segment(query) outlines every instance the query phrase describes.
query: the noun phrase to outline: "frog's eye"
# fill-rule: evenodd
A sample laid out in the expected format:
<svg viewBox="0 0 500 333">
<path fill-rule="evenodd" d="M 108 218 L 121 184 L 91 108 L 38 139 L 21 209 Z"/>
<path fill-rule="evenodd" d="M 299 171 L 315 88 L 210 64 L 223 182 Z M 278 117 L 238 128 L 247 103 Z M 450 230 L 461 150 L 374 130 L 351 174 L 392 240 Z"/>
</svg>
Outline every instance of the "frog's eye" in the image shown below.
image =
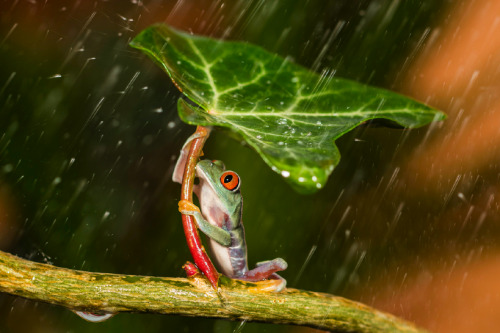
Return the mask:
<svg viewBox="0 0 500 333">
<path fill-rule="evenodd" d="M 239 182 L 239 177 L 235 172 L 229 171 L 225 171 L 220 178 L 221 184 L 227 189 L 231 191 L 237 191 L 239 188 L 240 180 Z"/>
</svg>

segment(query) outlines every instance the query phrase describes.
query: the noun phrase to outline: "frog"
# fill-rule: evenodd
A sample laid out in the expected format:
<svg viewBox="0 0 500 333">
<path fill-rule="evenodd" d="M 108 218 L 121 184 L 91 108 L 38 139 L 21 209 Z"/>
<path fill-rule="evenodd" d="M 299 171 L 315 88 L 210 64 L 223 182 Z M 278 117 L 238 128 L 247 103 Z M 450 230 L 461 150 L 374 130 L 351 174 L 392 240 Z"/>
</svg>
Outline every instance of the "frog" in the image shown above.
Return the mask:
<svg viewBox="0 0 500 333">
<path fill-rule="evenodd" d="M 281 258 L 257 263 L 255 268 L 249 271 L 247 261 L 247 250 L 244 229 L 242 219 L 242 209 L 243 201 L 240 188 L 241 184 L 240 177 L 234 171 L 226 170 L 223 162 L 219 161 L 201 160 L 196 164 L 196 172 L 199 182 L 193 189 L 200 202 L 201 210 L 194 204 L 186 200 L 180 200 L 179 205 L 179 212 L 193 216 L 198 228 L 209 237 L 211 250 L 214 255 L 214 261 L 223 274 L 233 279 L 255 282 L 267 280 L 271 282 L 252 289 L 257 292 L 281 292 L 286 286 L 286 280 L 276 273 L 287 269 L 287 262 Z M 187 140 L 182 149 L 174 170 L 172 178 L 174 182 L 182 183 L 183 173 L 191 142 L 201 134 L 194 134 Z M 98 313 L 72 310 L 74 313 L 87 321 L 95 323 L 107 320 L 116 314 L 102 312 Z"/>
<path fill-rule="evenodd" d="M 252 282 L 268 280 L 270 284 L 264 289 L 279 292 L 286 288 L 286 280 L 276 273 L 287 269 L 287 264 L 284 259 L 278 258 L 257 263 L 254 269 L 248 270 L 247 251 L 242 215 L 243 198 L 241 192 L 241 179 L 237 173 L 226 169 L 223 161 L 203 159 L 198 162 L 195 169 L 195 174 L 199 181 L 193 188 L 194 192 L 198 199 L 201 209 L 190 201 L 184 200 L 179 201 L 179 210 L 182 214 L 191 215 L 200 231 L 208 236 L 209 244 L 215 265 L 224 275 L 230 278 Z M 173 182 L 182 183 L 183 172 L 191 143 L 199 134 L 195 134 L 188 139 L 182 149 L 173 173 Z"/>
</svg>

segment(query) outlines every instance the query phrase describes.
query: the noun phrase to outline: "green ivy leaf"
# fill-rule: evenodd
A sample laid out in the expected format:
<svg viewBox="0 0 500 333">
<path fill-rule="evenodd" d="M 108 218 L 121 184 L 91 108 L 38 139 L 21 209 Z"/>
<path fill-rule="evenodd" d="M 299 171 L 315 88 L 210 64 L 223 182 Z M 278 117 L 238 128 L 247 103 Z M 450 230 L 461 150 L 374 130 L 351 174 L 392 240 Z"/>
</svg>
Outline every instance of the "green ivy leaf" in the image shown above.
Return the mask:
<svg viewBox="0 0 500 333">
<path fill-rule="evenodd" d="M 249 43 L 222 41 L 181 32 L 163 24 L 158 24 L 145 29 L 131 42 L 131 46 L 142 50 L 158 62 L 171 78 L 174 83 L 196 106 L 180 99 L 178 105 L 179 114 L 182 120 L 192 125 L 221 126 L 229 128 L 242 136 L 249 145 L 254 148 L 269 166 L 303 192 L 312 192 L 324 186 L 329 175 L 340 160 L 340 155 L 335 143 L 336 139 L 367 120 L 378 118 L 385 119 L 404 127 L 414 128 L 445 118 L 444 114 L 416 101 L 389 91 L 330 76 L 321 76 L 288 60 Z"/>
</svg>

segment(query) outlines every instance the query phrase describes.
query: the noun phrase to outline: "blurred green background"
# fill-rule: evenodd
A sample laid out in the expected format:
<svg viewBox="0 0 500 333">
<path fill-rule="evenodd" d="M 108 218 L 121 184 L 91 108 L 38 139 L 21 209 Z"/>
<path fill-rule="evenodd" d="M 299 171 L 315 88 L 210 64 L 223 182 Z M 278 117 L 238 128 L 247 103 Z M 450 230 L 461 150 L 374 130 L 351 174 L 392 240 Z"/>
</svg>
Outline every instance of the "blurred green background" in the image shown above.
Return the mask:
<svg viewBox="0 0 500 333">
<path fill-rule="evenodd" d="M 399 74 L 412 62 L 428 32 L 442 21 L 447 1 L 321 1 L 208 1 L 188 0 L 170 1 L 4 1 L 0 2 L 0 232 L 0 249 L 36 261 L 82 270 L 160 276 L 184 276 L 181 266 L 189 259 L 177 206 L 181 187 L 170 180 L 179 149 L 195 128 L 180 122 L 175 107 L 180 94 L 161 70 L 144 55 L 128 46 L 128 41 L 148 25 L 159 22 L 204 35 L 252 42 L 315 70 L 393 89 Z M 443 212 L 443 201 L 432 201 L 424 195 L 409 198 L 403 204 L 389 195 L 392 185 L 386 175 L 397 174 L 398 163 L 426 137 L 428 128 L 410 131 L 363 127 L 338 140 L 342 159 L 323 191 L 309 197 L 296 193 L 261 161 L 256 153 L 216 130 L 205 146 L 206 158 L 223 160 L 227 167 L 241 174 L 244 212 L 250 267 L 258 261 L 280 257 L 287 259 L 289 267 L 283 274 L 290 287 L 314 290 L 369 301 L 372 290 L 366 286 L 373 280 L 397 280 L 412 271 L 395 269 L 405 262 L 419 266 L 419 258 L 435 254 L 442 241 L 451 243 L 449 252 L 469 251 L 470 241 L 459 243 L 459 236 L 442 236 L 448 232 L 434 233 L 435 215 Z M 0 299 L 0 332 L 161 332 L 231 332 L 240 324 L 216 320 L 140 314 L 121 314 L 102 324 L 89 324 L 65 309 L 1 294 Z M 246 323 L 243 332 L 284 332 L 301 328 Z M 434 261 L 449 263 L 442 252 Z"/>
</svg>

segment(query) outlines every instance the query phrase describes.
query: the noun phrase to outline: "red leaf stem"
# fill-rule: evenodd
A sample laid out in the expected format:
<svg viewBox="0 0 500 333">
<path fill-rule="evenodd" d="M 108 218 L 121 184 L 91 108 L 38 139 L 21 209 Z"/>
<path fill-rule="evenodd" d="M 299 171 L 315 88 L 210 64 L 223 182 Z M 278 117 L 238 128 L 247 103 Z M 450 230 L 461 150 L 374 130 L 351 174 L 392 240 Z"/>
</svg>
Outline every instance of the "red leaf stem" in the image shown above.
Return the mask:
<svg viewBox="0 0 500 333">
<path fill-rule="evenodd" d="M 217 291 L 217 286 L 219 274 L 213 265 L 203 246 L 195 223 L 192 217 L 188 215 L 182 215 L 182 221 L 187 243 L 196 265 L 208 279 L 214 288 Z M 202 153 L 202 149 L 211 129 L 202 126 L 198 126 L 195 133 L 199 134 L 200 136 L 192 141 L 184 171 L 181 192 L 181 200 L 187 200 L 192 202 L 192 194 L 194 182 L 196 165 Z"/>
</svg>

